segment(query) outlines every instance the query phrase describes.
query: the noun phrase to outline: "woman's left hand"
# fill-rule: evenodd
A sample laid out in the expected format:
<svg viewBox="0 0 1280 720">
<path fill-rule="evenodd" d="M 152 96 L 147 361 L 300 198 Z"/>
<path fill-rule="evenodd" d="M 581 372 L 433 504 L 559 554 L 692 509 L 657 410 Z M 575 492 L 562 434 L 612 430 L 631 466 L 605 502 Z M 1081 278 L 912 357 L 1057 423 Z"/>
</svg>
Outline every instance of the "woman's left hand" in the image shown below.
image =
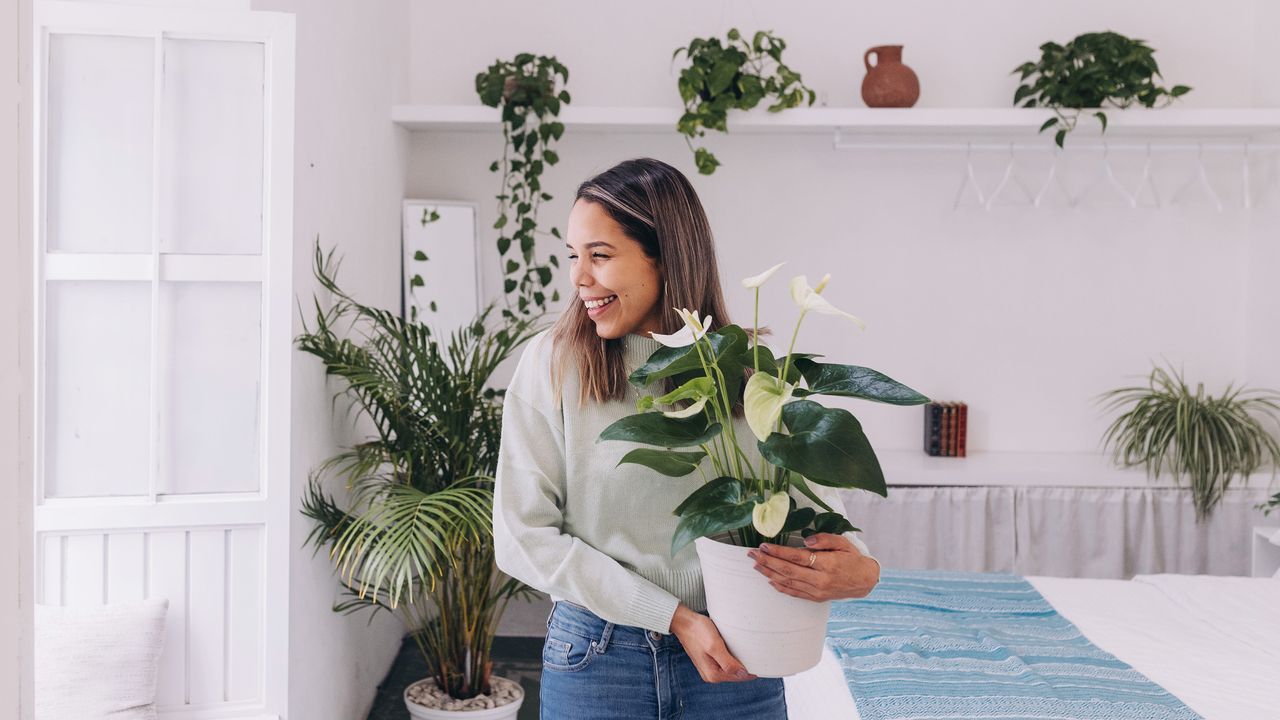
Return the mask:
<svg viewBox="0 0 1280 720">
<path fill-rule="evenodd" d="M 793 596 L 820 602 L 830 600 L 866 597 L 878 582 L 880 573 L 879 562 L 864 555 L 842 534 L 816 533 L 809 537 L 813 544 L 798 548 L 766 543 L 748 553 L 755 561 L 755 569 L 765 575 L 776 590 Z"/>
</svg>

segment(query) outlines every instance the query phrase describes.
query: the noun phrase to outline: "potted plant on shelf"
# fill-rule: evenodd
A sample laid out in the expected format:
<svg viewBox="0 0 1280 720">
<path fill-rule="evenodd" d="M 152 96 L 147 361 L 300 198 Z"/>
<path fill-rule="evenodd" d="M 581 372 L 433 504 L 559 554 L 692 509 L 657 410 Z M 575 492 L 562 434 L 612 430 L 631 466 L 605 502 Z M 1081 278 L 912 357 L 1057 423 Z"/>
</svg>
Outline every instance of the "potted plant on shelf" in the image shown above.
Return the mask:
<svg viewBox="0 0 1280 720">
<path fill-rule="evenodd" d="M 664 345 L 628 377 L 640 389 L 665 378 L 674 389 L 660 397 L 644 394 L 637 403 L 638 413 L 619 419 L 601 432 L 598 440 L 622 440 L 660 447 L 630 450 L 620 462 L 639 463 L 673 478 L 701 472 L 705 482 L 673 510 L 680 518 L 672 542 L 672 555 L 693 541 L 702 569 L 709 611 L 731 652 L 756 676 L 781 677 L 809 669 L 820 659 L 830 605 L 778 593 L 754 567 L 746 552 L 764 541 L 791 546 L 815 532 L 840 533 L 855 529 L 842 514 L 823 501 L 808 483 L 838 488 L 858 488 L 886 496 L 886 484 L 874 451 L 855 416 L 845 409 L 825 407 L 811 398 L 817 395 L 843 396 L 905 406 L 927 403 L 929 398 L 874 370 L 858 366 L 817 362 L 818 355 L 792 352 L 801 323 L 808 312 L 842 315 L 861 326 L 861 320 L 834 307 L 821 294 L 830 276 L 811 289 L 804 275 L 792 279 L 791 296 L 801 310 L 786 356 L 780 359 L 758 341 L 759 288 L 781 265 L 742 282 L 756 293 L 756 321 L 751 336 L 734 324 L 711 330 L 712 317 L 700 319 L 695 311 L 677 310 L 686 324 L 678 334 L 653 336 Z M 741 444 L 731 415 L 739 401 L 752 436 L 753 445 Z M 798 507 L 793 490 L 812 500 L 815 507 Z M 682 409 L 660 410 L 655 406 L 689 402 Z M 710 459 L 711 478 L 703 466 Z"/>
<path fill-rule="evenodd" d="M 514 719 L 525 694 L 517 682 L 491 674 L 490 651 L 499 620 L 512 597 L 533 597 L 529 587 L 499 574 L 495 564 L 491 527 L 492 485 L 500 438 L 502 391 L 484 387 L 493 370 L 536 332 L 529 320 L 506 320 L 495 332 L 486 326 L 492 304 L 441 345 L 425 324 L 403 320 L 396 313 L 365 306 L 342 291 L 336 283 L 337 266 L 316 247 L 315 276 L 336 301 L 325 311 L 316 299 L 315 327 L 304 325 L 297 346 L 322 360 L 328 375 L 340 377 L 353 408 L 371 424 L 376 435 L 325 461 L 311 476 L 302 512 L 315 522 L 307 543 L 327 548 L 346 589 L 334 611 L 389 611 L 403 621 L 433 674 L 406 689 L 405 701 L 411 717 L 439 719 L 463 717 L 490 720 Z M 344 506 L 323 490 L 322 481 L 331 474 L 343 479 L 348 493 Z M 359 342 L 340 336 L 338 325 L 345 321 Z"/>
<path fill-rule="evenodd" d="M 677 130 L 686 137 L 686 142 L 693 151 L 699 173 L 710 175 L 720 163 L 707 148 L 693 148 L 692 138 L 704 136 L 706 128 L 727 132 L 727 114 L 730 109 L 750 110 L 765 98 L 773 97 L 777 100 L 767 108 L 774 113 L 806 103 L 812 105 L 816 97 L 814 91 L 804 86 L 800 75 L 782 63 L 785 42 L 768 31 L 757 31 L 749 44 L 734 27 L 728 32 L 726 44 L 715 37 L 693 39 L 687 47 L 680 47 L 673 52 L 672 61 L 683 51 L 690 64 L 680 72 L 677 85 L 685 110 L 677 124 Z"/>
<path fill-rule="evenodd" d="M 1040 132 L 1056 127 L 1055 143 L 1062 148 L 1067 133 L 1074 129 L 1082 109 L 1101 108 L 1105 105 L 1124 109 L 1135 104 L 1148 108 L 1161 107 L 1192 90 L 1188 86 L 1176 85 L 1169 89 L 1156 85 L 1155 78 L 1162 78 L 1152 49 L 1144 41 L 1108 31 L 1081 34 L 1064 45 L 1048 42 L 1040 46 L 1040 61 L 1023 63 L 1012 71 L 1020 76 L 1020 84 L 1014 94 L 1013 105 L 1028 108 L 1042 107 L 1052 109 L 1055 115 L 1040 126 Z M 1099 110 L 1092 114 L 1099 119 L 1103 133 L 1108 125 L 1105 111 Z"/>
<path fill-rule="evenodd" d="M 1206 396 L 1202 382 L 1193 394 L 1178 371 L 1155 367 L 1150 374 L 1147 387 L 1122 387 L 1099 395 L 1107 409 L 1126 409 L 1108 428 L 1103 439 L 1104 446 L 1114 445 L 1114 462 L 1123 467 L 1145 466 L 1149 478 L 1156 478 L 1166 466 L 1179 484 L 1184 476 L 1189 479 L 1197 521 L 1207 518 L 1237 475 L 1245 482 L 1265 463 L 1271 464 L 1273 479 L 1280 462 L 1280 445 L 1255 414 L 1280 423 L 1280 394 L 1270 390 L 1246 390 L 1229 386 L 1221 397 Z"/>
<path fill-rule="evenodd" d="M 551 146 L 563 136 L 564 124 L 557 119 L 562 105 L 570 104 L 571 96 L 567 90 L 557 88 L 557 82 L 567 83 L 569 69 L 552 57 L 521 53 L 511 61 L 497 61 L 475 77 L 476 90 L 483 104 L 500 108 L 504 147 L 502 158 L 490 164 L 490 171 L 502 175 L 502 189 L 498 196 L 498 217 L 492 226 L 499 231 L 497 246 L 504 273 L 504 297 L 508 300 L 502 314 L 512 320 L 515 314 L 510 308 L 510 297 L 516 292 L 517 312 L 521 315 L 546 311 L 546 288 L 550 285 L 554 267 L 559 265 L 557 256 L 551 253 L 545 265 L 536 256 L 537 213 L 541 203 L 554 198 L 541 187 L 541 176 L 546 168 L 557 163 L 560 157 Z M 559 292 L 553 288 L 550 299 L 553 303 L 559 300 Z M 555 226 L 548 233 L 558 239 L 562 236 Z M 518 257 L 507 257 L 514 245 L 519 251 Z"/>
</svg>

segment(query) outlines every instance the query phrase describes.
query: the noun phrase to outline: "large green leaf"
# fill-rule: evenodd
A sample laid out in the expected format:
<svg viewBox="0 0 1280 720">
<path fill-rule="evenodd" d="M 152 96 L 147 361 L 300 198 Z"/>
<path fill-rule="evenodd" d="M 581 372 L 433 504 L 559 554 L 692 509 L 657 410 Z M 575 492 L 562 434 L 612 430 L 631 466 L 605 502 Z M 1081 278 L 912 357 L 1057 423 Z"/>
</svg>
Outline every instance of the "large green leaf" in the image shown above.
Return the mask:
<svg viewBox="0 0 1280 720">
<path fill-rule="evenodd" d="M 736 478 L 727 476 L 721 476 L 706 483 L 693 492 L 674 509 L 673 515 L 681 516 L 689 512 L 704 512 L 716 506 L 729 505 L 735 505 L 744 501 L 744 487 L 741 481 Z"/>
<path fill-rule="evenodd" d="M 833 487 L 858 488 L 888 496 L 883 474 L 874 452 L 857 419 L 845 409 L 828 408 L 809 400 L 797 400 L 784 406 L 782 418 L 791 434 L 774 433 L 758 444 L 761 454 L 773 464 L 793 471 L 814 482 Z"/>
<path fill-rule="evenodd" d="M 699 352 L 694 344 L 686 347 L 676 348 L 664 347 L 655 352 L 648 360 L 630 375 L 629 380 L 632 384 L 642 388 L 656 380 L 692 370 L 702 375 L 702 367 Z M 713 357 L 731 382 L 734 374 L 729 372 L 731 366 L 737 366 L 737 376 L 741 376 L 742 366 L 738 359 L 747 346 L 747 334 L 737 325 L 727 325 L 715 331 L 708 332 L 698 344 L 701 348 L 702 358 L 710 361 Z M 711 357 L 708 357 L 708 341 L 711 346 Z"/>
<path fill-rule="evenodd" d="M 744 527 L 751 523 L 754 501 L 748 501 L 730 505 L 718 505 L 705 512 L 684 514 L 681 519 L 673 536 L 671 553 L 673 557 L 686 545 L 699 537 L 710 536 Z"/>
<path fill-rule="evenodd" d="M 697 400 L 710 395 L 714 390 L 714 382 L 704 375 L 689 380 L 671 392 L 655 399 L 656 404 L 671 405 L 680 400 Z"/>
<path fill-rule="evenodd" d="M 604 440 L 621 440 L 665 447 L 687 447 L 700 445 L 711 440 L 721 432 L 721 425 L 717 423 L 708 424 L 705 415 L 699 414 L 686 418 L 671 418 L 657 412 L 648 412 L 620 418 L 602 431 L 596 442 Z"/>
<path fill-rule="evenodd" d="M 629 452 L 619 461 L 618 465 L 625 463 L 633 463 L 646 466 L 666 476 L 675 477 L 687 476 L 694 471 L 706 456 L 704 451 L 684 452 L 661 450 L 646 448 L 639 448 Z"/>
<path fill-rule="evenodd" d="M 797 359 L 796 364 L 802 372 L 809 387 L 796 389 L 794 396 L 801 397 L 817 394 L 860 398 L 900 406 L 918 405 L 930 402 L 929 398 L 875 370 L 862 366 L 818 363 L 808 359 Z"/>
</svg>

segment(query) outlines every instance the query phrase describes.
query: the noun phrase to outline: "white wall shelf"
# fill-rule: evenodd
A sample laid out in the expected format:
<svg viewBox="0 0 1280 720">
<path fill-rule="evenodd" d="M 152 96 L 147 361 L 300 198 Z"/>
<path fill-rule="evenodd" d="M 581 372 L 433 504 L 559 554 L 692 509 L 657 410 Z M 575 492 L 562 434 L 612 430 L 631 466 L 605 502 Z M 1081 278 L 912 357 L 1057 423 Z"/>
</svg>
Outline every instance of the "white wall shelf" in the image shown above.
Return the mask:
<svg viewBox="0 0 1280 720">
<path fill-rule="evenodd" d="M 892 109 L 809 107 L 770 113 L 762 108 L 729 114 L 729 133 L 768 133 L 823 134 L 840 132 L 847 136 L 887 138 L 900 137 L 915 141 L 928 137 L 1037 138 L 1039 127 L 1053 112 L 1039 109 L 997 108 L 918 108 Z M 1280 136 L 1280 108 L 1168 108 L 1156 110 L 1136 109 L 1106 111 L 1110 123 L 1106 137 L 1245 141 Z M 675 107 L 609 107 L 567 105 L 559 117 L 570 131 L 672 133 L 683 110 Z M 499 110 L 481 105 L 413 105 L 393 105 L 392 122 L 413 131 L 493 131 L 499 127 Z M 1073 137 L 1098 136 L 1098 121 L 1085 115 Z M 1049 132 L 1041 136 L 1048 143 L 1053 141 Z"/>
<path fill-rule="evenodd" d="M 1167 472 L 1150 481 L 1142 468 L 1119 468 L 1112 463 L 1109 455 L 1101 453 L 1023 452 L 970 452 L 967 457 L 939 457 L 927 455 L 920 450 L 885 450 L 875 452 L 889 486 L 980 486 L 1172 489 L 1178 486 Z M 1257 475 L 1247 486 L 1240 478 L 1235 478 L 1227 492 L 1257 492 L 1266 487 L 1266 478 Z"/>
</svg>

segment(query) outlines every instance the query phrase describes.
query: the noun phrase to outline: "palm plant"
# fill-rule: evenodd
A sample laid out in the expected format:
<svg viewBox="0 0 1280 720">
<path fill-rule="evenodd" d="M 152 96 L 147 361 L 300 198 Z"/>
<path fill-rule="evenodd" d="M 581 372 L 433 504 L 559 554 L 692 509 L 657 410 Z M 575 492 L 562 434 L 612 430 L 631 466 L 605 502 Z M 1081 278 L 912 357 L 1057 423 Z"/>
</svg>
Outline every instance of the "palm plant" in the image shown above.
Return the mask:
<svg viewBox="0 0 1280 720">
<path fill-rule="evenodd" d="M 310 475 L 302 512 L 315 523 L 306 541 L 317 549 L 327 547 L 346 589 L 334 611 L 385 610 L 399 616 L 417 643 L 438 686 L 454 698 L 465 699 L 489 692 L 491 646 L 502 612 L 513 597 L 531 597 L 531 588 L 498 573 L 494 560 L 491 523 L 493 481 L 500 436 L 502 391 L 485 386 L 495 368 L 536 332 L 533 318 L 507 318 L 495 333 L 486 326 L 492 303 L 470 325 L 453 332 L 443 349 L 428 326 L 357 302 L 336 285 L 338 265 L 316 245 L 314 275 L 335 300 L 327 311 L 315 300 L 315 323 L 295 339 L 300 349 L 321 359 L 328 374 L 342 379 L 345 393 L 354 411 L 371 421 L 375 435 L 327 460 Z M 343 479 L 348 493 L 344 507 L 323 489 L 322 481 L 333 474 Z"/>
<path fill-rule="evenodd" d="M 1277 421 L 1280 394 L 1270 390 L 1246 390 L 1229 386 L 1221 397 L 1206 396 L 1201 382 L 1193 394 L 1177 370 L 1156 367 L 1151 371 L 1148 387 L 1124 387 L 1104 393 L 1098 398 L 1108 400 L 1107 409 L 1128 406 L 1127 410 L 1113 421 L 1104 435 L 1104 445 L 1114 445 L 1114 460 L 1123 466 L 1145 465 L 1149 477 L 1157 477 L 1166 464 L 1177 482 L 1185 475 L 1189 478 L 1198 521 L 1207 517 L 1237 475 L 1246 480 L 1266 462 L 1271 463 L 1273 476 L 1280 463 L 1280 445 L 1255 414 Z"/>
</svg>

